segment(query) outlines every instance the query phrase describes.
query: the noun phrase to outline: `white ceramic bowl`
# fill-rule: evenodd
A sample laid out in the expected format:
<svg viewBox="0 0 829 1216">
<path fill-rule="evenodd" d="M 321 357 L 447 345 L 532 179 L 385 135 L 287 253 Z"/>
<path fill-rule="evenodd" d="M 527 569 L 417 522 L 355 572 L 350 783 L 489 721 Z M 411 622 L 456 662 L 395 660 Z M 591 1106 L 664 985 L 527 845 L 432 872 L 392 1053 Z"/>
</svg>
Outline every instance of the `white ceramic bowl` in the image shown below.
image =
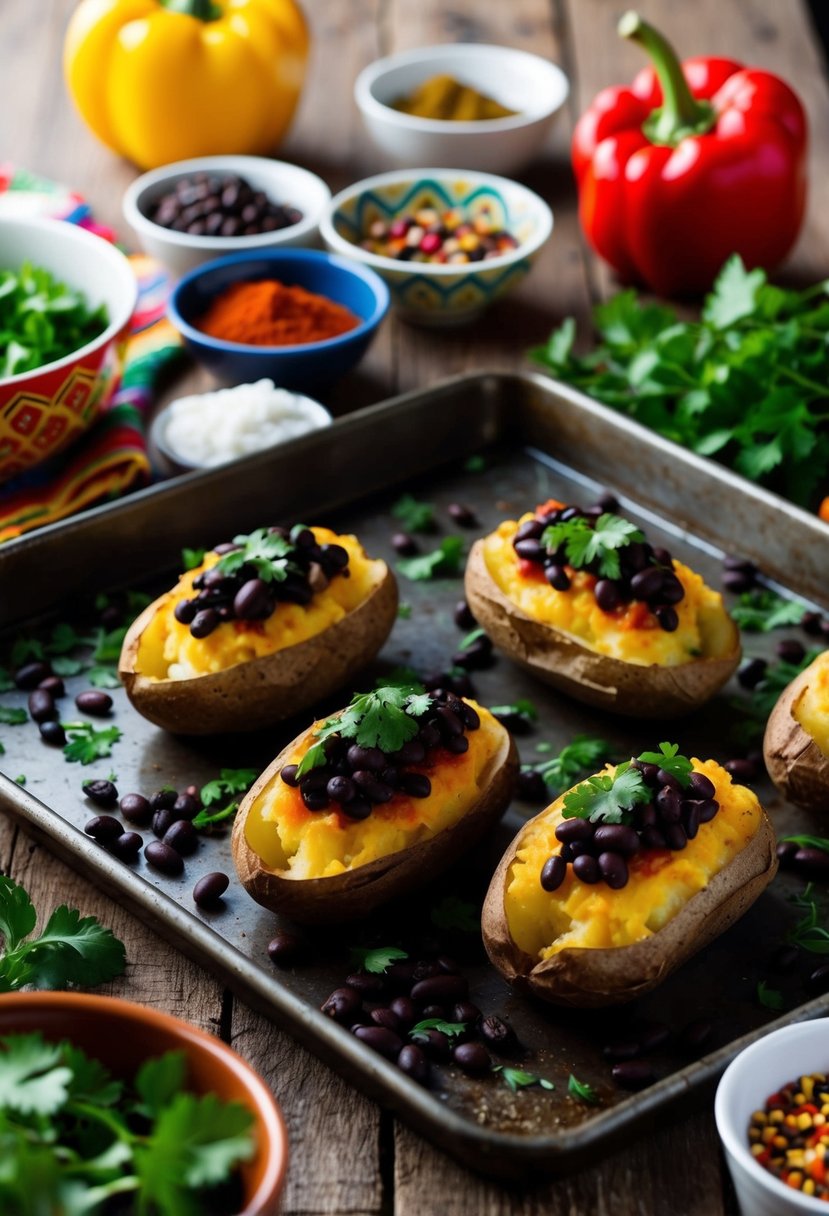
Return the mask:
<svg viewBox="0 0 829 1216">
<path fill-rule="evenodd" d="M 743 1216 L 800 1216 L 804 1213 L 827 1213 L 827 1205 L 787 1186 L 758 1164 L 750 1154 L 747 1133 L 752 1112 L 763 1107 L 766 1099 L 785 1083 L 802 1075 L 818 1072 L 829 1073 L 829 1019 L 823 1018 L 784 1027 L 768 1034 L 741 1052 L 726 1070 L 718 1087 L 715 1103 L 715 1118 Z"/>
<path fill-rule="evenodd" d="M 123 201 L 123 213 L 145 252 L 163 263 L 176 275 L 182 275 L 205 262 L 236 252 L 257 251 L 278 247 L 313 246 L 318 242 L 318 220 L 331 199 L 331 192 L 321 178 L 295 165 L 262 157 L 225 155 L 198 158 L 167 165 L 138 177 L 126 190 Z M 256 189 L 265 192 L 272 201 L 296 207 L 303 215 L 297 224 L 271 232 L 242 237 L 218 237 L 198 236 L 167 229 L 148 218 L 151 206 L 181 179 L 199 171 L 237 174 L 243 177 Z"/>
<path fill-rule="evenodd" d="M 538 56 L 501 45 L 455 44 L 414 49 L 377 60 L 362 71 L 355 82 L 355 99 L 372 142 L 387 164 L 402 167 L 461 167 L 502 174 L 513 173 L 541 153 L 550 130 L 569 93 L 569 81 L 558 66 Z M 420 118 L 394 110 L 392 104 L 435 75 L 449 75 L 491 97 L 518 113 L 506 118 L 460 122 Z"/>
<path fill-rule="evenodd" d="M 475 319 L 489 304 L 510 290 L 527 274 L 535 257 L 552 233 L 553 213 L 539 196 L 518 183 L 490 174 L 435 168 L 422 171 L 402 170 L 374 176 L 352 185 L 334 197 L 320 223 L 321 236 L 330 250 L 368 266 L 386 281 L 397 313 L 405 320 L 434 327 L 465 324 Z M 472 215 L 482 206 L 489 207 L 518 242 L 517 247 L 497 258 L 460 264 L 402 261 L 365 250 L 358 244 L 375 220 L 386 220 L 426 207 L 459 208 Z"/>
</svg>

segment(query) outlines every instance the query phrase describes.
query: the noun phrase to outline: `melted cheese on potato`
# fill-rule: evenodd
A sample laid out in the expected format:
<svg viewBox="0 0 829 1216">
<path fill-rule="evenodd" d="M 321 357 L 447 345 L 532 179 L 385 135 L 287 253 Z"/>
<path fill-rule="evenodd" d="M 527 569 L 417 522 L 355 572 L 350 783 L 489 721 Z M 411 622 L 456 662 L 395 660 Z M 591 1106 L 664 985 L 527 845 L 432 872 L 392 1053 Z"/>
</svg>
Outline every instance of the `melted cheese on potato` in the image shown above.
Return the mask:
<svg viewBox="0 0 829 1216">
<path fill-rule="evenodd" d="M 541 961 L 568 947 L 599 948 L 627 946 L 650 936 L 663 927 L 747 845 L 760 827 L 762 812 L 756 796 L 748 788 L 733 784 L 730 776 L 717 762 L 692 760 L 693 767 L 713 781 L 720 808 L 714 819 L 700 827 L 698 834 L 682 851 L 646 850 L 629 861 L 630 880 L 626 886 L 615 891 L 604 883 L 590 884 L 580 882 L 569 865 L 564 883 L 550 894 L 540 886 L 540 872 L 547 858 L 560 851 L 561 845 L 554 830 L 562 820 L 563 795 L 555 801 L 524 840 L 510 869 L 506 885 L 505 908 L 510 934 L 520 949 Z"/>
<path fill-rule="evenodd" d="M 819 656 L 808 668 L 808 685 L 792 704 L 792 715 L 802 728 L 811 738 L 824 756 L 829 757 L 829 649 Z"/>
<path fill-rule="evenodd" d="M 167 595 L 141 637 L 136 665 L 143 675 L 156 680 L 183 679 L 224 670 L 303 642 L 321 633 L 359 606 L 383 579 L 386 569 L 382 561 L 369 559 L 355 536 L 337 534 L 327 528 L 312 527 L 318 544 L 339 544 L 349 553 L 348 578 L 337 574 L 324 590 L 315 594 L 309 604 L 279 603 L 267 620 L 253 621 L 232 620 L 221 624 L 206 638 L 194 639 L 188 627 L 175 619 L 174 610 L 176 603 L 196 595 L 192 582 L 198 574 L 214 565 L 220 558 L 215 552 L 208 553 L 200 566 L 183 574 L 178 583 Z"/>
<path fill-rule="evenodd" d="M 635 601 L 610 614 L 599 608 L 594 595 L 595 576 L 585 571 L 572 571 L 570 590 L 558 592 L 547 583 L 541 565 L 523 565 L 513 546 L 513 539 L 520 525 L 535 517 L 529 512 L 518 521 L 505 521 L 484 540 L 484 554 L 488 572 L 502 592 L 528 616 L 574 637 L 594 651 L 630 663 L 645 665 L 676 666 L 701 657 L 714 657 L 729 653 L 733 648 L 733 636 L 721 595 L 707 586 L 699 575 L 678 561 L 674 561 L 674 572 L 685 590 L 685 597 L 675 607 L 679 620 L 678 628 L 673 632 L 664 631 L 643 603 Z"/>
<path fill-rule="evenodd" d="M 332 877 L 419 843 L 454 825 L 479 801 L 490 763 L 503 741 L 504 729 L 487 710 L 470 700 L 482 719 L 479 730 L 468 732 L 469 750 L 458 756 L 437 748 L 425 762 L 411 769 L 428 775 L 433 786 L 428 798 L 418 799 L 398 794 L 386 804 L 373 805 L 369 818 L 353 821 L 334 808 L 324 812 L 308 812 L 297 789 L 289 787 L 278 776 L 259 794 L 249 812 L 244 831 L 248 845 L 271 870 L 285 872 L 285 877 L 300 879 Z M 285 764 L 298 763 L 313 741 L 310 735 L 286 758 Z"/>
</svg>

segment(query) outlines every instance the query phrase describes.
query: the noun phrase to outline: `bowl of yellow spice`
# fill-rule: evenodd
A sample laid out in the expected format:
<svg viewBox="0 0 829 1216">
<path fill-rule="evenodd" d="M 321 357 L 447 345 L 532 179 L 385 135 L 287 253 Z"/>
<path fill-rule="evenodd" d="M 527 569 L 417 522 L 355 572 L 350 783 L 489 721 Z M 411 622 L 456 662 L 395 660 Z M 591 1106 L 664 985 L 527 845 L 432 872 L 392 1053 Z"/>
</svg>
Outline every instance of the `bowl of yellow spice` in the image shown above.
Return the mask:
<svg viewBox="0 0 829 1216">
<path fill-rule="evenodd" d="M 569 81 L 559 67 L 538 55 L 499 45 L 455 44 L 414 49 L 377 60 L 362 71 L 355 82 L 355 100 L 374 146 L 388 164 L 399 167 L 456 167 L 502 174 L 515 172 L 542 152 L 551 127 L 569 94 Z"/>
</svg>

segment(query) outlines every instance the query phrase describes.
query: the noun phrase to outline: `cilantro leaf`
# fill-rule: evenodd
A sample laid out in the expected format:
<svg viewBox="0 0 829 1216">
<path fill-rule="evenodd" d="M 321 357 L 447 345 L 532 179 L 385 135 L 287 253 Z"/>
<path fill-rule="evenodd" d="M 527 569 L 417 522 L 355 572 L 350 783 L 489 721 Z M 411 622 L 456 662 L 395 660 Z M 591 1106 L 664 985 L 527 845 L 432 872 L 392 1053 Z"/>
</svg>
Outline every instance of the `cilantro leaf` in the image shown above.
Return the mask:
<svg viewBox="0 0 829 1216">
<path fill-rule="evenodd" d="M 591 821 L 611 824 L 630 822 L 630 812 L 635 805 L 649 801 L 650 795 L 640 772 L 626 763 L 617 767 L 614 773 L 592 776 L 565 795 L 562 814 L 564 818 L 580 817 Z"/>
<path fill-rule="evenodd" d="M 94 666 L 86 673 L 86 679 L 90 685 L 97 688 L 110 689 L 120 687 L 120 681 L 114 667 Z"/>
<path fill-rule="evenodd" d="M 568 1082 L 568 1094 L 573 1097 L 590 1105 L 595 1105 L 600 1101 L 594 1088 L 587 1083 L 579 1081 L 573 1074 L 570 1074 Z"/>
<path fill-rule="evenodd" d="M 28 721 L 28 715 L 26 709 L 4 706 L 0 705 L 0 724 L 9 725 L 19 725 Z"/>
<path fill-rule="evenodd" d="M 0 933 L 3 937 L 6 951 L 13 952 L 22 940 L 32 932 L 36 924 L 36 913 L 26 890 L 7 876 L 0 875 Z"/>
<path fill-rule="evenodd" d="M 184 547 L 181 551 L 181 563 L 184 570 L 187 571 L 198 568 L 202 563 L 206 553 L 206 549 L 200 548 L 190 548 Z"/>
<path fill-rule="evenodd" d="M 678 755 L 679 745 L 664 742 L 659 744 L 660 752 L 643 752 L 638 758 L 642 763 L 655 764 L 666 772 L 671 774 L 684 788 L 689 785 L 693 768 L 690 760 L 684 756 Z"/>
<path fill-rule="evenodd" d="M 217 811 L 211 812 L 205 809 L 199 811 L 192 821 L 193 827 L 199 830 L 212 827 L 226 821 L 235 815 L 240 804 L 236 799 Z"/>
<path fill-rule="evenodd" d="M 59 1045 L 46 1043 L 40 1033 L 3 1036 L 0 1054 L 0 1112 L 16 1111 L 22 1114 L 54 1115 L 66 1102 L 71 1074 L 70 1069 L 61 1064 L 61 1049 Z"/>
<path fill-rule="evenodd" d="M 519 699 L 515 702 L 510 704 L 494 706 L 490 707 L 490 713 L 496 716 L 515 717 L 523 717 L 529 724 L 538 720 L 538 712 L 533 702 L 526 699 Z"/>
<path fill-rule="evenodd" d="M 207 807 L 231 795 L 246 792 L 254 782 L 259 774 L 257 770 L 252 768 L 242 768 L 236 769 L 222 768 L 219 777 L 201 786 L 200 795 L 203 806 Z"/>
<path fill-rule="evenodd" d="M 783 993 L 778 990 L 768 987 L 765 981 L 760 981 L 757 986 L 756 993 L 759 1003 L 763 1006 L 773 1011 L 779 1011 L 783 1009 L 784 1005 Z"/>
<path fill-rule="evenodd" d="M 741 593 L 739 603 L 730 609 L 730 614 L 741 629 L 747 632 L 770 632 L 777 628 L 799 625 L 807 606 L 803 602 L 784 598 L 769 589 L 755 589 Z"/>
<path fill-rule="evenodd" d="M 521 1088 L 531 1087 L 537 1085 L 547 1090 L 555 1090 L 555 1085 L 547 1079 L 539 1077 L 527 1071 L 502 1065 L 497 1065 L 491 1070 L 495 1073 L 499 1073 L 511 1092 L 515 1093 Z"/>
<path fill-rule="evenodd" d="M 125 949 L 123 943 L 92 916 L 82 917 L 78 910 L 62 905 L 55 909 L 39 937 L 17 948 L 17 953 L 33 971 L 30 981 L 35 987 L 48 989 L 65 988 L 72 985 L 90 987 L 105 983 L 123 973 L 125 965 Z"/>
<path fill-rule="evenodd" d="M 460 537 L 447 536 L 441 542 L 438 548 L 427 554 L 398 561 L 397 569 L 403 576 L 413 581 L 426 581 L 438 575 L 452 576 L 458 573 L 463 551 L 463 542 Z"/>
<path fill-rule="evenodd" d="M 570 787 L 582 776 L 591 773 L 601 761 L 606 760 L 613 750 L 612 745 L 605 740 L 585 735 L 578 735 L 555 757 L 535 767 L 545 782 L 553 791 L 560 792 Z"/>
<path fill-rule="evenodd" d="M 392 507 L 392 515 L 399 520 L 406 532 L 430 532 L 434 530 L 435 524 L 434 514 L 435 510 L 433 504 L 418 501 L 410 494 L 405 494 L 400 497 Z"/>
<path fill-rule="evenodd" d="M 135 1088 L 142 1102 L 143 1112 L 150 1119 L 166 1107 L 184 1087 L 187 1068 L 187 1060 L 184 1051 L 169 1051 L 160 1056 L 144 1061 L 135 1076 Z"/>
<path fill-rule="evenodd" d="M 378 747 L 385 752 L 395 752 L 418 733 L 417 718 L 423 716 L 431 707 L 431 699 L 419 684 L 398 683 L 379 686 L 369 693 L 357 694 L 345 710 L 322 723 L 313 733 L 314 742 L 302 758 L 297 771 L 298 778 L 326 763 L 324 740 L 334 735 L 353 740 L 361 747 Z"/>
<path fill-rule="evenodd" d="M 373 948 L 351 947 L 351 954 L 355 961 L 363 970 L 375 974 L 383 974 L 393 962 L 405 960 L 409 957 L 407 951 L 394 947 L 379 947 Z"/>
<path fill-rule="evenodd" d="M 278 533 L 272 532 L 265 528 L 259 528 L 249 535 L 237 535 L 232 542 L 240 547 L 221 556 L 215 567 L 222 574 L 233 574 L 243 566 L 249 566 L 255 569 L 258 577 L 267 583 L 285 581 L 288 575 L 297 569 L 296 564 L 289 560 L 295 551 L 295 546 Z"/>
<path fill-rule="evenodd" d="M 122 737 L 122 732 L 116 725 L 99 730 L 88 723 L 80 722 L 61 723 L 70 739 L 63 749 L 63 754 L 68 762 L 79 762 L 84 765 L 92 763 L 95 759 L 110 757 L 113 745 Z"/>
<path fill-rule="evenodd" d="M 409 603 L 404 601 L 400 601 L 397 610 L 397 615 L 398 619 L 407 620 L 411 618 L 412 614 L 412 605 Z"/>
<path fill-rule="evenodd" d="M 738 254 L 733 254 L 722 268 L 711 292 L 706 299 L 703 311 L 703 319 L 718 329 L 725 329 L 750 316 L 755 312 L 758 291 L 766 281 L 765 271 L 758 268 L 748 272 Z"/>
<path fill-rule="evenodd" d="M 582 516 L 555 523 L 547 527 L 542 534 L 541 542 L 551 553 L 563 547 L 568 565 L 576 569 L 589 569 L 601 577 L 614 579 L 619 577 L 621 570 L 618 550 L 635 541 L 640 542 L 644 540 L 644 534 L 632 523 L 615 514 L 605 512 L 594 521 Z"/>
<path fill-rule="evenodd" d="M 465 1023 L 459 1022 L 449 1022 L 440 1018 L 428 1018 L 418 1022 L 410 1029 L 409 1034 L 413 1039 L 424 1038 L 430 1029 L 438 1030 L 450 1038 L 460 1035 L 466 1028 Z"/>
<path fill-rule="evenodd" d="M 58 676 L 63 677 L 70 677 L 79 674 L 84 668 L 83 660 L 75 659 L 62 655 L 52 659 L 51 664 L 53 673 Z"/>
</svg>

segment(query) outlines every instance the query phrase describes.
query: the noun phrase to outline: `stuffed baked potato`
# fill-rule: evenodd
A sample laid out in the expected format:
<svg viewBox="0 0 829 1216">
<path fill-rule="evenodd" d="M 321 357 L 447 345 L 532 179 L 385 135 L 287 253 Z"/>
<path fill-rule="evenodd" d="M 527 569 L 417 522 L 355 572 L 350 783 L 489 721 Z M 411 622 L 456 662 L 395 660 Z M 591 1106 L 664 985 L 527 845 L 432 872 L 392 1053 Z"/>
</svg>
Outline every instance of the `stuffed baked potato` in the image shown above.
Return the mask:
<svg viewBox="0 0 829 1216">
<path fill-rule="evenodd" d="M 327 528 L 298 526 L 289 531 L 282 528 L 261 529 L 207 553 L 199 566 L 183 574 L 175 587 L 146 608 L 125 636 L 118 672 L 131 702 L 144 717 L 168 730 L 188 734 L 253 730 L 290 717 L 346 683 L 378 653 L 395 622 L 398 597 L 395 577 L 383 561 L 369 559 L 355 536 L 339 536 Z"/>
<path fill-rule="evenodd" d="M 499 648 L 540 678 L 586 703 L 636 717 L 676 717 L 704 703 L 729 679 L 740 659 L 739 631 L 723 607 L 722 597 L 664 549 L 653 548 L 632 523 L 599 507 L 588 512 L 551 500 L 517 521 L 507 521 L 473 546 L 465 571 L 466 596 L 474 616 Z"/>
<path fill-rule="evenodd" d="M 764 755 L 769 775 L 783 795 L 804 808 L 818 812 L 829 812 L 829 651 L 824 651 L 783 691 L 768 721 L 764 741 Z"/>
<path fill-rule="evenodd" d="M 573 788 L 524 826 L 508 848 L 490 884 L 482 913 L 483 940 L 492 963 L 512 984 L 554 1004 L 591 1007 L 628 1001 L 652 989 L 687 959 L 742 916 L 773 877 L 777 867 L 774 830 L 753 792 L 733 783 L 728 773 L 713 761 L 686 760 L 665 743 L 660 751 L 605 771 Z"/>
</svg>

